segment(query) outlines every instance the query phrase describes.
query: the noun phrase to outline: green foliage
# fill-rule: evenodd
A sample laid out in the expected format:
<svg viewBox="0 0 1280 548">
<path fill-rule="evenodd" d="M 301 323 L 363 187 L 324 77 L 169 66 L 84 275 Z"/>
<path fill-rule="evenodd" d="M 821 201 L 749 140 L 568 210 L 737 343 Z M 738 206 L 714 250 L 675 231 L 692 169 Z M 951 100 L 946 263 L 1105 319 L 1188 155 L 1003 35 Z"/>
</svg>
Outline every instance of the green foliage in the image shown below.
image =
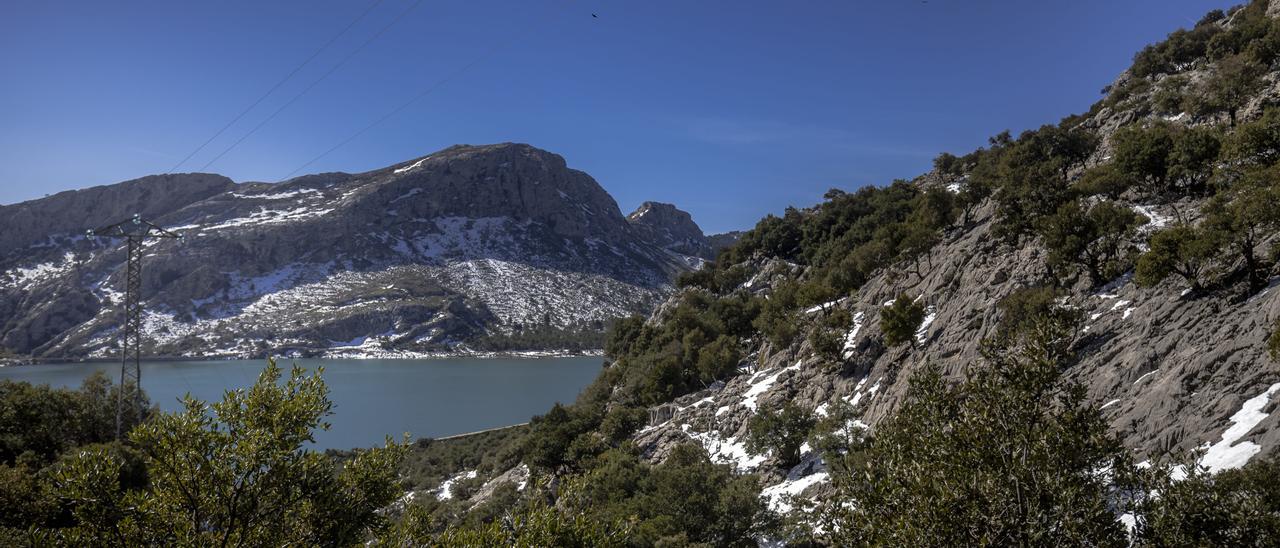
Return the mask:
<svg viewBox="0 0 1280 548">
<path fill-rule="evenodd" d="M 561 499 L 561 505 L 573 512 L 583 512 L 596 521 L 607 523 L 634 522 L 627 541 L 628 546 L 649 546 L 701 544 L 719 546 L 756 546 L 755 539 L 770 528 L 773 521 L 760 497 L 759 479 L 752 475 L 737 475 L 730 465 L 713 464 L 700 446 L 685 444 L 676 447 L 660 465 L 652 466 L 640 462 L 634 451 L 613 450 L 601 456 L 601 464 L 575 484 L 581 487 Z"/>
<path fill-rule="evenodd" d="M 1177 114 L 1187 110 L 1187 98 L 1190 80 L 1185 76 L 1179 75 L 1163 79 L 1152 98 L 1152 104 L 1158 114 Z"/>
<path fill-rule="evenodd" d="M 576 441 L 581 448 L 594 434 L 592 430 L 598 426 L 602 418 L 597 410 L 591 405 L 565 406 L 557 403 L 546 414 L 534 417 L 530 424 L 530 435 L 524 439 L 522 453 L 525 463 L 534 469 L 557 472 L 565 468 L 578 468 L 582 465 L 575 457 L 580 456 L 571 453 Z"/>
<path fill-rule="evenodd" d="M 1131 72 L 1135 77 L 1142 78 L 1153 75 L 1173 73 L 1205 56 L 1212 38 L 1222 31 L 1216 24 L 1203 21 L 1191 30 L 1179 29 L 1168 35 L 1165 41 L 1147 46 L 1134 56 Z"/>
<path fill-rule="evenodd" d="M 974 370 L 958 386 L 947 383 L 934 365 L 912 376 L 907 398 L 895 415 L 881 422 L 860 466 L 850 472 L 832 475 L 838 494 L 822 505 L 822 541 L 841 546 L 1078 545 L 1125 546 L 1128 540 L 1111 507 L 1113 488 L 1123 487 L 1135 471 L 1124 449 L 1079 384 L 1064 381 L 1059 373 L 1067 364 L 1059 354 L 1067 328 L 1034 321 L 1035 326 L 985 353 L 987 365 Z M 1098 471 L 1112 470 L 1110 478 Z"/>
<path fill-rule="evenodd" d="M 1242 267 L 1251 289 L 1256 290 L 1265 285 L 1266 278 L 1264 270 L 1271 265 L 1262 264 L 1255 250 L 1265 235 L 1272 233 L 1280 224 L 1280 187 L 1277 183 L 1280 172 L 1280 165 L 1262 169 L 1250 169 L 1242 177 L 1217 195 L 1204 207 L 1205 219 L 1202 224 L 1203 230 L 1219 235 L 1222 242 L 1228 244 L 1242 261 Z"/>
<path fill-rule="evenodd" d="M 183 413 L 158 415 L 129 433 L 142 455 L 148 481 L 146 488 L 133 488 L 128 485 L 126 461 L 110 450 L 87 448 L 60 462 L 52 480 L 59 497 L 68 502 L 76 525 L 56 532 L 68 543 L 196 545 L 223 543 L 258 545 L 359 543 L 386 523 L 378 511 L 401 495 L 396 469 L 406 447 L 390 442 L 383 448 L 363 451 L 335 473 L 333 463 L 321 454 L 302 449 L 316 428 L 328 428 L 322 419 L 332 408 L 319 373 L 308 377 L 296 366 L 285 384 L 280 384 L 281 370 L 271 361 L 251 389 L 228 391 L 223 401 L 209 406 L 188 396 Z"/>
<path fill-rule="evenodd" d="M 47 464 L 64 451 L 77 446 L 111 441 L 115 436 L 115 416 L 119 391 L 104 373 L 98 371 L 87 377 L 77 391 L 5 380 L 0 382 L 0 464 L 13 464 L 19 456 L 29 452 L 37 467 Z M 124 427 L 126 431 L 136 425 L 138 417 L 126 413 Z M 153 413 L 145 394 L 143 394 L 144 417 Z"/>
<path fill-rule="evenodd" d="M 1237 165 L 1250 166 L 1267 166 L 1280 162 L 1280 108 L 1267 108 L 1260 118 L 1238 126 L 1229 137 L 1225 146 L 1225 155 Z"/>
<path fill-rule="evenodd" d="M 1019 288 L 999 301 L 997 307 L 1001 315 L 996 331 L 995 341 L 1013 341 L 1024 334 L 1037 332 L 1049 328 L 1057 328 L 1066 329 L 1068 333 L 1060 338 L 1070 340 L 1070 332 L 1078 328 L 1083 314 L 1077 309 L 1060 305 L 1059 301 L 1063 294 L 1062 290 L 1051 286 Z M 1055 354 L 1064 354 L 1060 348 Z"/>
<path fill-rule="evenodd" d="M 1113 139 L 1115 149 L 1114 162 L 1121 175 L 1141 181 L 1145 190 L 1152 195 L 1174 195 L 1187 192 L 1202 193 L 1207 189 L 1206 183 L 1219 157 L 1221 146 L 1221 137 L 1215 128 L 1185 128 L 1163 121 L 1146 127 L 1130 126 L 1116 132 Z"/>
<path fill-rule="evenodd" d="M 1266 67 L 1242 54 L 1238 54 L 1221 59 L 1217 64 L 1210 78 L 1206 83 L 1202 92 L 1206 100 L 1204 105 L 1206 113 L 1226 112 L 1229 116 L 1230 124 L 1235 127 L 1237 119 L 1237 113 L 1253 95 L 1266 84 L 1262 77 L 1267 71 Z"/>
<path fill-rule="evenodd" d="M 951 153 L 943 152 L 933 159 L 933 169 L 948 180 L 957 178 L 963 174 L 964 167 L 963 162 L 960 158 Z"/>
<path fill-rule="evenodd" d="M 866 465 L 865 452 L 868 442 L 865 428 L 859 419 L 858 410 L 844 399 L 837 399 L 828 405 L 826 415 L 819 419 L 812 428 L 810 442 L 813 447 L 820 452 L 827 467 L 837 474 L 851 474 L 856 468 Z"/>
<path fill-rule="evenodd" d="M 1039 224 L 1038 230 L 1048 251 L 1047 266 L 1061 278 L 1079 268 L 1085 271 L 1095 286 L 1113 278 L 1128 270 L 1132 263 L 1131 255 L 1137 250 L 1130 242 L 1136 235 L 1136 228 L 1145 221 L 1128 207 L 1107 201 L 1087 205 L 1082 199 L 1067 201 L 1054 214 L 1043 219 Z"/>
<path fill-rule="evenodd" d="M 1070 198 L 1069 174 L 1075 169 L 1082 169 L 1086 160 L 1097 146 L 1097 136 L 1087 130 L 1079 128 L 1065 129 L 1058 126 L 1044 126 L 1038 130 L 1025 132 L 1015 141 L 1002 144 L 994 140 L 992 150 L 982 156 L 972 175 L 974 180 L 995 190 L 994 197 L 997 203 L 996 222 L 993 232 L 1004 241 L 1014 242 L 1023 235 L 1029 234 L 1038 220 L 1055 212 L 1060 205 Z"/>
<path fill-rule="evenodd" d="M 1135 272 L 1135 279 L 1139 285 L 1150 287 L 1156 285 L 1172 274 L 1180 275 L 1193 291 L 1200 291 L 1203 287 L 1205 274 L 1222 243 L 1222 236 L 1220 232 L 1183 224 L 1178 224 L 1154 233 L 1150 240 L 1150 249 L 1139 257 Z"/>
<path fill-rule="evenodd" d="M 881 329 L 887 346 L 898 346 L 905 343 L 914 342 L 914 337 L 924 318 L 924 304 L 916 301 L 905 293 L 899 295 L 891 305 L 880 308 Z"/>
<path fill-rule="evenodd" d="M 1158 123 L 1147 127 L 1134 125 L 1123 128 L 1114 134 L 1112 140 L 1114 149 L 1113 160 L 1118 170 L 1123 174 L 1141 180 L 1148 191 L 1159 191 L 1163 189 L 1168 176 L 1169 164 L 1168 156 L 1173 147 L 1173 125 L 1165 123 Z"/>
<path fill-rule="evenodd" d="M 735 372 L 741 360 L 741 340 L 753 334 L 753 324 L 759 326 L 771 320 L 772 316 L 762 320 L 766 312 L 778 315 L 780 302 L 794 306 L 794 291 L 765 302 L 740 290 L 723 297 L 715 297 L 704 291 L 692 289 L 682 293 L 679 303 L 667 311 L 661 322 L 655 325 L 638 318 L 616 321 L 605 344 L 606 355 L 614 360 L 613 366 L 606 370 L 603 382 L 622 388 L 618 394 L 607 395 L 628 405 L 657 404 L 702 388 Z"/>
<path fill-rule="evenodd" d="M 411 445 L 401 464 L 400 471 L 404 487 L 410 490 L 417 490 L 433 488 L 460 470 L 477 470 L 482 474 L 498 473 L 519 464 L 519 446 L 530 429 L 527 425 L 484 432 L 468 436 L 445 439 L 422 438 Z M 344 461 L 355 457 L 356 452 L 327 450 L 326 454 L 335 460 Z"/>
<path fill-rule="evenodd" d="M 808 336 L 808 341 L 814 353 L 831 363 L 839 363 L 843 358 L 844 334 L 849 327 L 852 319 L 847 309 L 838 308 L 828 313 L 818 322 L 811 326 Z"/>
<path fill-rule="evenodd" d="M 648 419 L 648 415 L 645 409 L 622 406 L 615 406 L 606 413 L 602 421 L 599 429 L 604 436 L 616 444 L 621 444 L 637 431 L 644 426 Z"/>
<path fill-rule="evenodd" d="M 1160 470 L 1153 485 L 1160 495 L 1145 500 L 1140 510 L 1136 538 L 1138 545 L 1165 546 L 1273 546 L 1280 540 L 1280 459 L 1274 457 L 1264 460 L 1256 460 L 1239 469 L 1227 470 L 1215 475 L 1193 465 L 1183 467 L 1190 471 L 1182 481 L 1172 481 L 1167 469 Z"/>
<path fill-rule="evenodd" d="M 1125 192 L 1130 189 L 1134 180 L 1127 174 L 1118 169 L 1114 163 L 1108 163 L 1089 169 L 1083 173 L 1080 179 L 1075 182 L 1073 188 L 1080 196 L 1104 196 L 1111 199 L 1117 199 Z"/>
<path fill-rule="evenodd" d="M 1175 138 L 1168 162 L 1168 178 L 1184 191 L 1192 193 L 1203 193 L 1207 190 L 1206 183 L 1213 171 L 1219 157 L 1222 144 L 1220 132 L 1215 127 L 1195 127 L 1183 129 L 1174 133 Z"/>
<path fill-rule="evenodd" d="M 630 534 L 629 527 L 625 522 L 604 523 L 593 520 L 583 513 L 566 514 L 535 499 L 531 504 L 514 507 L 506 519 L 457 526 L 438 533 L 431 513 L 421 505 L 411 505 L 403 519 L 379 538 L 379 544 L 389 546 L 448 546 L 537 548 L 553 546 L 570 548 L 619 547 L 627 546 L 626 540 Z"/>
<path fill-rule="evenodd" d="M 749 420 L 746 442 L 747 449 L 754 454 L 769 454 L 777 459 L 781 468 L 790 468 L 800 462 L 800 448 L 810 435 L 816 423 L 814 414 L 801 408 L 792 402 L 788 402 L 778 409 L 762 409 Z"/>
</svg>

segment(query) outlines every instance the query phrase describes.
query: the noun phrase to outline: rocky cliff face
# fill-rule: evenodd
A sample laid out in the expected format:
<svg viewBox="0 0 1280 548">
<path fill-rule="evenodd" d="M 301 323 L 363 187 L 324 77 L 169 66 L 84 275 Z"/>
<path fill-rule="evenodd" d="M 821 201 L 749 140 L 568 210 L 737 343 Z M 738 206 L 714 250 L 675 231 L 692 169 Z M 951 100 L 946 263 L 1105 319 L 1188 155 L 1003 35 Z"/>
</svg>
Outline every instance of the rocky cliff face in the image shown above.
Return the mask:
<svg viewBox="0 0 1280 548">
<path fill-rule="evenodd" d="M 689 214 L 670 204 L 658 202 L 646 201 L 626 218 L 634 229 L 646 239 L 664 248 L 686 256 L 693 256 L 711 260 L 719 250 L 731 245 L 737 240 L 741 233 L 737 232 L 711 235 L 705 235 Z"/>
<path fill-rule="evenodd" d="M 860 288 L 854 296 L 803 312 L 806 321 L 841 307 L 853 318 L 844 335 L 842 368 L 827 367 L 806 341 L 781 349 L 757 342 L 739 375 L 666 405 L 634 439 L 650 459 L 661 461 L 676 444 L 692 440 L 702 444 L 716 459 L 767 476 L 766 496 L 779 508 L 782 495 L 821 489 L 828 479 L 819 455 L 807 448 L 802 464 L 784 471 L 745 450 L 747 423 L 756 410 L 793 401 L 822 415 L 832 402 L 844 400 L 862 411 L 859 421 L 873 429 L 903 402 L 910 376 L 928 363 L 937 363 L 950 378 L 964 377 L 967 368 L 980 363 L 980 341 L 992 335 L 1000 317 L 995 304 L 1016 290 L 1040 284 L 1047 276 L 1043 243 L 1032 238 L 1011 249 L 992 235 L 995 205 L 988 200 L 968 225 L 953 227 L 920 261 L 928 267 L 912 272 L 882 272 Z M 1215 471 L 1241 465 L 1251 458 L 1280 451 L 1280 365 L 1267 354 L 1266 342 L 1280 316 L 1279 276 L 1273 271 L 1266 289 L 1250 293 L 1235 287 L 1196 295 L 1172 279 L 1150 288 L 1138 287 L 1130 272 L 1097 289 L 1079 282 L 1061 304 L 1081 310 L 1085 324 L 1075 347 L 1082 359 L 1064 374 L 1086 386 L 1092 399 L 1139 461 L 1203 449 L 1201 464 Z M 1224 115 L 1160 115 L 1111 104 L 1094 109 L 1081 123 L 1102 137 L 1102 144 L 1087 163 L 1092 167 L 1111 160 L 1111 136 L 1122 126 L 1160 121 L 1189 126 L 1227 123 Z M 886 348 L 880 328 L 880 310 L 902 292 L 919 296 L 927 313 L 912 345 Z M 1164 205 L 1124 198 L 1118 201 L 1148 219 L 1140 236 L 1169 225 L 1176 217 L 1195 224 L 1207 200 L 1193 197 Z M 803 274 L 803 267 L 763 258 L 745 265 L 755 275 L 740 287 L 765 295 L 775 282 Z M 1240 120 L 1253 119 L 1280 97 L 1280 74 L 1272 69 L 1263 86 L 1240 110 Z M 917 178 L 916 184 L 959 190 L 960 184 L 933 172 Z M 1214 69 L 1206 62 L 1180 68 L 1181 76 L 1195 82 Z M 1149 101 L 1157 89 L 1136 87 L 1132 101 Z M 1274 245 L 1280 235 L 1272 234 L 1260 246 Z M 1117 89 L 1132 77 L 1128 72 L 1117 79 Z"/>
<path fill-rule="evenodd" d="M 123 242 L 84 239 L 85 230 L 138 214 L 186 236 L 183 241 L 159 241 L 146 248 L 144 286 L 148 354 L 259 355 L 270 352 L 394 355 L 418 352 L 527 348 L 526 332 L 572 334 L 589 348 L 609 319 L 646 311 L 669 292 L 671 277 L 699 261 L 652 240 L 625 219 L 614 201 L 588 174 L 568 168 L 562 157 L 525 145 L 457 146 L 387 168 L 359 174 L 332 173 L 305 176 L 277 184 L 240 184 L 208 174 L 157 176 L 0 207 L 0 345 L 13 351 L 47 357 L 93 356 L 109 352 L 116 337 L 116 309 L 123 296 Z"/>
</svg>

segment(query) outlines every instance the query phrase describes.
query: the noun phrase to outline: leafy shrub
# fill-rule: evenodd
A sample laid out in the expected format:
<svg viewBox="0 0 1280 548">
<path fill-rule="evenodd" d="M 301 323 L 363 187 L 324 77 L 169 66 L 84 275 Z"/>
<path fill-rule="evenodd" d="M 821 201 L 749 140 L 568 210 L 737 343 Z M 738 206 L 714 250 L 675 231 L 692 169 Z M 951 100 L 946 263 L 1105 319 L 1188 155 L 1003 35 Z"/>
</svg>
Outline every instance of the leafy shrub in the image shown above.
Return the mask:
<svg viewBox="0 0 1280 548">
<path fill-rule="evenodd" d="M 306 376 L 295 366 L 288 380 L 280 384 L 281 370 L 271 361 L 253 388 L 228 392 L 222 401 L 209 406 L 187 397 L 184 412 L 158 415 L 129 433 L 143 455 L 148 481 L 144 488 L 130 488 L 123 479 L 128 472 L 126 461 L 107 448 L 79 451 L 62 461 L 54 473 L 54 483 L 58 496 L 69 503 L 75 526 L 56 531 L 61 542 L 73 544 L 200 545 L 224 542 L 248 545 L 315 544 L 348 544 L 361 542 L 387 524 L 380 510 L 402 495 L 396 471 L 405 447 L 388 441 L 386 447 L 363 451 L 338 469 L 323 454 L 302 450 L 316 428 L 328 428 L 323 419 L 332 408 L 320 375 Z"/>
<path fill-rule="evenodd" d="M 1214 231 L 1183 224 L 1178 224 L 1152 234 L 1150 242 L 1150 249 L 1138 258 L 1135 278 L 1139 285 L 1150 287 L 1156 285 L 1172 274 L 1177 274 L 1183 278 L 1193 291 L 1200 291 L 1203 286 L 1203 277 L 1221 244 L 1221 234 Z"/>
<path fill-rule="evenodd" d="M 924 319 L 924 305 L 917 302 L 905 294 L 900 294 L 889 306 L 880 308 L 881 329 L 887 346 L 898 346 L 905 343 L 914 342 L 914 336 Z"/>
<path fill-rule="evenodd" d="M 38 468 L 50 462 L 66 450 L 78 446 L 112 441 L 115 437 L 115 417 L 119 390 L 103 372 L 99 371 L 87 377 L 77 391 L 6 380 L 0 381 L 0 464 L 13 464 L 23 453 L 30 453 L 33 467 Z M 138 424 L 137 416 L 126 412 L 123 427 L 126 432 Z M 144 392 L 143 397 L 144 417 L 155 413 Z M 130 395 L 133 391 L 131 385 L 126 390 Z"/>
<path fill-rule="evenodd" d="M 778 409 L 762 409 L 750 419 L 748 425 L 747 450 L 755 454 L 772 454 L 783 468 L 790 468 L 800 462 L 800 448 L 809 436 L 816 422 L 813 413 L 803 409 L 792 402 L 788 402 Z"/>
<path fill-rule="evenodd" d="M 1090 169 L 1084 172 L 1079 180 L 1074 183 L 1074 189 L 1080 196 L 1105 196 L 1111 199 L 1117 199 L 1132 186 L 1133 179 L 1118 169 L 1114 163 L 1107 163 Z"/>
<path fill-rule="evenodd" d="M 1064 203 L 1055 214 L 1042 220 L 1038 228 L 1048 251 L 1046 264 L 1061 277 L 1079 268 L 1087 273 L 1092 284 L 1096 286 L 1127 271 L 1132 263 L 1131 255 L 1137 250 L 1130 241 L 1136 236 L 1136 228 L 1145 221 L 1130 208 L 1111 202 L 1102 202 L 1087 206 L 1079 199 Z"/>
<path fill-rule="evenodd" d="M 1062 544 L 1124 546 L 1127 535 L 1113 514 L 1113 489 L 1127 486 L 1126 479 L 1136 475 L 1132 461 L 1082 387 L 1059 377 L 1064 364 L 1045 350 L 1057 344 L 1044 336 L 1056 330 L 1036 330 L 1000 349 L 987 353 L 986 365 L 971 371 L 968 379 L 955 386 L 945 381 L 935 365 L 913 375 L 906 399 L 895 415 L 880 422 L 861 465 L 848 472 L 832 471 L 837 494 L 822 504 L 819 537 L 825 544 L 901 546 L 1024 545 Z M 1098 473 L 1102 468 L 1113 471 L 1110 478 Z"/>
<path fill-rule="evenodd" d="M 1273 457 L 1265 460 L 1256 460 L 1239 469 L 1224 471 L 1215 475 L 1193 465 L 1185 467 L 1191 471 L 1180 481 L 1171 481 L 1166 469 L 1162 471 L 1154 485 L 1160 496 L 1147 498 L 1138 513 L 1142 518 L 1137 522 L 1136 539 L 1139 545 L 1164 546 L 1271 546 L 1280 536 L 1280 459 Z"/>
</svg>

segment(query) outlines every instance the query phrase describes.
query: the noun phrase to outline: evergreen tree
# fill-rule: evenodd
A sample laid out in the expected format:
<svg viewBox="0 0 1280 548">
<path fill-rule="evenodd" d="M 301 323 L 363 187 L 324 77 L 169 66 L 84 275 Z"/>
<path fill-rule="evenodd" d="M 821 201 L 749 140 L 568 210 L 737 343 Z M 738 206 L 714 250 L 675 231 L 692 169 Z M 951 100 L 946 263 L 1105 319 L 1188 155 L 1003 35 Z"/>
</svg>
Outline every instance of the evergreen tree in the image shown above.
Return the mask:
<svg viewBox="0 0 1280 548">
<path fill-rule="evenodd" d="M 763 409 L 751 418 L 748 425 L 747 450 L 755 454 L 770 454 L 777 458 L 782 468 L 790 468 L 800 462 L 800 448 L 811 433 L 816 422 L 813 413 L 804 410 L 792 402 L 788 402 L 778 409 Z"/>
<path fill-rule="evenodd" d="M 1264 66 L 1242 54 L 1237 54 L 1224 58 L 1218 62 L 1204 91 L 1208 100 L 1206 104 L 1212 112 L 1227 112 L 1231 127 L 1236 126 L 1238 110 L 1266 83 L 1261 77 L 1267 71 Z"/>
<path fill-rule="evenodd" d="M 1137 474 L 1126 452 L 1080 384 L 1063 380 L 1060 373 L 1072 360 L 1060 350 L 1069 345 L 1071 329 L 1049 319 L 1036 321 L 985 353 L 986 366 L 975 368 L 961 384 L 951 386 L 933 365 L 913 375 L 907 397 L 895 415 L 879 423 L 860 467 L 832 476 L 838 493 L 822 505 L 819 537 L 829 544 L 845 546 L 1016 546 L 1055 545 L 1127 546 L 1129 539 L 1113 513 L 1113 489 Z"/>
<path fill-rule="evenodd" d="M 1221 233 L 1214 230 L 1182 224 L 1178 224 L 1154 233 L 1150 240 L 1150 248 L 1138 258 L 1135 278 L 1139 285 L 1150 287 L 1156 285 L 1173 273 L 1182 277 L 1193 291 L 1203 290 L 1203 278 L 1214 256 L 1219 252 L 1223 239 Z"/>
<path fill-rule="evenodd" d="M 228 391 L 223 401 L 209 406 L 188 396 L 183 413 L 162 414 L 132 430 L 129 438 L 141 451 L 148 481 L 145 488 L 130 488 L 122 479 L 126 464 L 118 454 L 104 449 L 84 449 L 61 463 L 53 477 L 58 496 L 69 502 L 77 526 L 54 531 L 60 542 L 75 544 L 158 545 L 344 545 L 358 543 L 387 524 L 379 511 L 402 495 L 396 470 L 406 448 L 388 441 L 386 447 L 361 452 L 338 471 L 324 454 L 302 449 L 316 428 L 327 428 L 324 418 L 332 407 L 319 374 L 308 377 L 296 366 L 287 382 L 280 384 L 281 370 L 271 361 L 252 389 Z"/>
<path fill-rule="evenodd" d="M 1129 243 L 1136 233 L 1136 227 L 1143 222 L 1141 217 L 1129 208 L 1112 202 L 1100 202 L 1088 207 L 1081 199 L 1065 202 L 1054 215 L 1045 218 L 1040 224 L 1038 231 L 1043 238 L 1048 252 L 1047 265 L 1061 276 L 1078 267 L 1084 269 L 1093 285 L 1099 285 L 1127 270 L 1131 263 L 1129 255 L 1135 248 Z"/>
<path fill-rule="evenodd" d="M 1221 235 L 1241 260 L 1251 291 L 1256 291 L 1265 285 L 1264 265 L 1257 255 L 1256 250 L 1263 237 L 1280 225 L 1280 188 L 1276 182 L 1280 176 L 1280 165 L 1268 168 L 1252 170 L 1230 188 L 1216 196 L 1205 205 L 1205 229 Z"/>
<path fill-rule="evenodd" d="M 883 333 L 885 342 L 889 346 L 897 346 L 905 343 L 914 342 L 914 337 L 924 318 L 924 305 L 916 301 L 904 293 L 899 295 L 890 305 L 880 309 L 881 329 Z"/>
</svg>

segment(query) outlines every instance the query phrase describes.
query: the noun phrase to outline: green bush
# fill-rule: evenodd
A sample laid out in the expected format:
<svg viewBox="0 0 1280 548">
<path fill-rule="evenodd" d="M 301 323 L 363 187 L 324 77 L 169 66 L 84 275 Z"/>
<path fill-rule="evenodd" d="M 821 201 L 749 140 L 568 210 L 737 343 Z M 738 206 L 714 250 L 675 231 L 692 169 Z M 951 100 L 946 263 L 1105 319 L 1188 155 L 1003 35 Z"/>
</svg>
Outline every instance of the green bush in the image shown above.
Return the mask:
<svg viewBox="0 0 1280 548">
<path fill-rule="evenodd" d="M 1180 275 L 1194 292 L 1202 290 L 1204 281 L 1203 277 L 1220 248 L 1222 241 L 1222 235 L 1215 231 L 1183 224 L 1179 224 L 1153 233 L 1150 242 L 1150 249 L 1139 257 L 1136 268 L 1135 279 L 1139 285 L 1150 287 L 1156 285 L 1172 274 Z"/>
<path fill-rule="evenodd" d="M 923 322 L 924 314 L 924 305 L 917 302 L 906 294 L 901 294 L 889 305 L 880 309 L 881 328 L 885 342 L 889 347 L 898 346 L 905 343 L 914 343 L 915 333 Z"/>
<path fill-rule="evenodd" d="M 800 448 L 810 435 L 816 422 L 813 413 L 803 409 L 792 402 L 788 402 L 778 409 L 762 409 L 749 420 L 746 449 L 755 454 L 768 454 L 774 456 L 783 468 L 789 468 L 799 463 L 801 455 Z"/>
<path fill-rule="evenodd" d="M 1087 206 L 1079 199 L 1064 203 L 1054 215 L 1045 218 L 1039 223 L 1038 230 L 1048 251 L 1047 264 L 1061 279 L 1077 269 L 1084 269 L 1094 287 L 1128 270 L 1132 263 L 1131 255 L 1137 251 L 1131 241 L 1136 237 L 1136 228 L 1146 221 L 1131 209 L 1113 202 L 1102 202 Z"/>
<path fill-rule="evenodd" d="M 98 371 L 87 377 L 77 391 L 6 380 L 0 381 L 0 464 L 13 464 L 21 454 L 30 453 L 36 459 L 31 463 L 38 468 L 50 462 L 67 449 L 83 445 L 109 442 L 115 438 L 115 417 L 119 390 L 104 373 Z M 138 424 L 138 418 L 135 414 L 125 413 L 123 427 L 126 432 Z M 155 413 L 144 392 L 142 396 L 145 417 Z"/>
<path fill-rule="evenodd" d="M 879 423 L 861 464 L 846 472 L 836 468 L 832 471 L 837 493 L 822 504 L 817 535 L 824 544 L 847 546 L 1089 545 L 1124 546 L 1129 541 L 1114 512 L 1124 510 L 1112 493 L 1134 488 L 1126 479 L 1137 475 L 1131 459 L 1081 385 L 1063 380 L 1059 372 L 1067 365 L 1045 349 L 1055 346 L 1050 330 L 1035 330 L 1004 348 L 987 352 L 986 365 L 970 371 L 967 379 L 955 385 L 945 380 L 936 366 L 930 366 L 912 376 L 907 396 L 895 414 Z M 1111 470 L 1110 477 L 1097 471 Z"/>
<path fill-rule="evenodd" d="M 1266 283 L 1266 272 L 1271 265 L 1263 263 L 1256 251 L 1263 238 L 1280 226 L 1280 188 L 1276 183 L 1280 174 L 1280 165 L 1262 169 L 1252 169 L 1246 172 L 1241 179 L 1222 191 L 1206 204 L 1203 211 L 1205 215 L 1203 230 L 1220 236 L 1220 240 L 1235 252 L 1219 249 L 1220 254 L 1228 256 L 1234 255 L 1240 258 L 1245 275 L 1252 291 L 1260 290 Z"/>
<path fill-rule="evenodd" d="M 1182 481 L 1171 481 L 1167 470 L 1160 470 L 1154 486 L 1159 495 L 1147 498 L 1138 513 L 1141 518 L 1137 521 L 1136 540 L 1137 545 L 1158 546 L 1272 546 L 1280 539 L 1280 459 L 1273 458 L 1251 462 L 1243 468 L 1211 474 L 1193 465 L 1185 467 L 1190 471 Z"/>
<path fill-rule="evenodd" d="M 1084 172 L 1079 180 L 1074 183 L 1074 189 L 1080 196 L 1105 196 L 1111 199 L 1117 199 L 1133 186 L 1133 179 L 1127 174 L 1122 172 L 1112 163 L 1108 163 L 1090 169 Z"/>
<path fill-rule="evenodd" d="M 316 428 L 327 428 L 324 419 L 332 407 L 320 375 L 306 376 L 295 366 L 288 380 L 281 384 L 281 371 L 272 361 L 252 388 L 227 392 L 223 400 L 210 406 L 187 397 L 184 412 L 158 415 L 133 429 L 129 438 L 142 454 L 147 482 L 144 488 L 130 486 L 128 460 L 108 447 L 80 450 L 59 462 L 52 478 L 58 497 L 69 504 L 74 525 L 54 531 L 59 544 L 202 545 L 226 542 L 245 545 L 320 544 L 359 544 L 387 523 L 380 510 L 402 495 L 396 470 L 406 447 L 388 441 L 386 447 L 363 451 L 340 468 L 320 453 L 303 450 Z"/>
</svg>

